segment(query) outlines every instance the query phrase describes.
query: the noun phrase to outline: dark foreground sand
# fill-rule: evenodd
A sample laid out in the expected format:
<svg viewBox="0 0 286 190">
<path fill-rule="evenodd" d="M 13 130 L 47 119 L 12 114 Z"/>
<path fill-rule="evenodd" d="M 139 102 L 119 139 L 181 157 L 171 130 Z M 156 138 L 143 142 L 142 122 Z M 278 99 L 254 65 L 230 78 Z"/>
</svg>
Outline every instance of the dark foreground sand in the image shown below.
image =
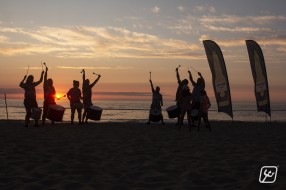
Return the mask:
<svg viewBox="0 0 286 190">
<path fill-rule="evenodd" d="M 67 123 L 59 124 L 55 127 L 23 128 L 23 121 L 0 121 L 0 189 L 25 189 L 29 190 L 40 189 L 65 189 L 69 190 L 80 189 L 195 189 L 286 189 L 286 123 L 261 123 L 239 122 L 212 122 L 214 132 L 210 132 L 203 127 L 200 132 L 193 130 L 190 134 L 185 125 L 181 132 L 177 131 L 173 124 L 166 124 L 163 129 L 160 124 L 147 125 L 138 123 L 91 123 L 85 126 L 71 125 Z M 267 165 L 280 166 L 275 184 L 260 184 L 258 180 L 261 167 Z"/>
</svg>

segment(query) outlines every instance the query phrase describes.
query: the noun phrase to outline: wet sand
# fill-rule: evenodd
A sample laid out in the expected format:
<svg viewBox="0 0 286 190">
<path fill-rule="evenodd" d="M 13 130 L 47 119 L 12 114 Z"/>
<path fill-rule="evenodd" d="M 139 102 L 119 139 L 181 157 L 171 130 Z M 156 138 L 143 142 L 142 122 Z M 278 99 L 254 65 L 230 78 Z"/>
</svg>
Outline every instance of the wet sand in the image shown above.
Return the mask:
<svg viewBox="0 0 286 190">
<path fill-rule="evenodd" d="M 172 124 L 166 124 L 163 128 L 158 122 L 150 125 L 135 122 L 113 123 L 91 123 L 81 126 L 77 124 L 59 123 L 54 127 L 49 125 L 37 128 L 33 127 L 24 128 L 24 121 L 0 121 L 0 189 L 25 189 L 29 190 L 40 189 L 121 189 L 286 189 L 286 123 L 231 122 L 225 121 L 212 121 L 213 131 L 209 132 L 204 126 L 199 133 L 195 128 L 190 132 L 185 124 L 181 132 Z M 267 165 L 279 166 L 277 178 L 275 184 L 260 184 L 258 180 L 261 167 Z"/>
</svg>

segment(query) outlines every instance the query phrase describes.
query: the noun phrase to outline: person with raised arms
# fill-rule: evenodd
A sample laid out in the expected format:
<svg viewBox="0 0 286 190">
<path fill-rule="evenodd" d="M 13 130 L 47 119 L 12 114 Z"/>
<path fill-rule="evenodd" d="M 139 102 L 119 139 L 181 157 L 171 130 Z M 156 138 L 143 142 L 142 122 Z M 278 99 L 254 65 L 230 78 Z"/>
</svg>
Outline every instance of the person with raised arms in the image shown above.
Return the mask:
<svg viewBox="0 0 286 190">
<path fill-rule="evenodd" d="M 19 86 L 25 90 L 25 92 L 24 105 L 26 110 L 25 123 L 25 127 L 28 127 L 30 117 L 31 117 L 32 112 L 32 108 L 38 108 L 38 104 L 36 98 L 36 92 L 35 87 L 39 85 L 43 80 L 43 77 L 44 71 L 42 71 L 41 76 L 39 81 L 35 82 L 34 81 L 34 76 L 32 75 L 28 75 L 30 76 L 25 75 Z M 38 124 L 38 119 L 34 117 L 35 121 L 34 126 L 36 127 L 40 126 Z"/>
<path fill-rule="evenodd" d="M 178 69 L 179 69 L 180 66 L 176 68 L 176 74 L 178 85 L 176 93 L 176 104 L 179 110 L 181 110 L 182 106 L 182 101 L 181 103 L 182 98 L 181 100 L 182 90 L 183 86 L 188 84 L 188 80 L 186 79 L 185 79 L 181 81 Z M 177 124 L 175 125 L 179 125 L 180 117 L 179 115 L 177 118 Z"/>
<path fill-rule="evenodd" d="M 205 89 L 205 81 L 201 73 L 199 71 L 198 73 L 199 77 L 196 83 L 193 79 L 192 74 L 189 70 L 188 72 L 189 74 L 189 78 L 193 86 L 192 95 L 192 109 L 194 109 L 199 110 L 200 106 L 200 92 Z M 192 119 L 193 121 L 194 123 L 194 119 Z M 193 125 L 194 127 L 196 126 L 194 125 Z"/>
<path fill-rule="evenodd" d="M 82 77 L 83 81 L 82 88 L 83 98 L 84 110 L 82 120 L 82 124 L 83 122 L 87 123 L 88 119 L 88 109 L 93 105 L 92 102 L 92 89 L 97 82 L 98 82 L 101 77 L 101 75 L 97 75 L 99 76 L 94 80 L 94 82 L 90 84 L 90 80 L 85 78 L 85 71 L 83 68 L 82 73 L 83 73 Z"/>
<path fill-rule="evenodd" d="M 45 121 L 47 117 L 47 113 L 50 105 L 52 105 L 56 104 L 55 101 L 56 93 L 55 89 L 53 85 L 53 81 L 50 77 L 48 80 L 48 68 L 45 63 L 44 64 L 46 67 L 46 71 L 44 77 L 44 85 L 43 83 L 44 95 L 43 112 L 42 119 L 42 123 L 43 127 L 45 125 Z M 52 121 L 52 125 L 54 125 L 54 121 Z"/>
<path fill-rule="evenodd" d="M 152 113 L 156 114 L 156 117 L 158 116 L 160 119 L 163 126 L 164 124 L 163 117 L 161 111 L 161 106 L 163 106 L 163 98 L 161 93 L 160 92 L 160 88 L 158 85 L 155 90 L 151 78 L 150 80 L 152 95 L 152 103 L 150 107 L 149 119 L 147 123 L 148 124 L 150 124 L 151 118 L 152 116 L 155 117 L 155 115 L 152 115 Z"/>
<path fill-rule="evenodd" d="M 181 100 L 181 111 L 179 123 L 178 128 L 178 130 L 181 130 L 181 126 L 182 126 L 185 115 L 187 112 L 187 117 L 189 128 L 190 132 L 191 131 L 192 123 L 191 115 L 192 105 L 191 103 L 192 99 L 192 93 L 191 95 L 189 87 L 188 85 L 184 85 L 182 88 Z"/>
</svg>

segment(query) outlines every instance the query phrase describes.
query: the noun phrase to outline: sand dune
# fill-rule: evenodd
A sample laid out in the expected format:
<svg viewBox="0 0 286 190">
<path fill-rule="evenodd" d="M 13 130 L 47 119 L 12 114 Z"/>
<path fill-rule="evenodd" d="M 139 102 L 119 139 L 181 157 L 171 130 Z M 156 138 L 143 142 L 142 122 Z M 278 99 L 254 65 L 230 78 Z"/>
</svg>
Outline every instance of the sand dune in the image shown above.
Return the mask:
<svg viewBox="0 0 286 190">
<path fill-rule="evenodd" d="M 286 189 L 286 127 L 285 123 L 217 122 L 212 122 L 213 128 L 212 133 L 203 127 L 199 133 L 195 128 L 190 134 L 185 125 L 182 131 L 177 131 L 173 124 L 167 124 L 163 127 L 157 123 L 149 126 L 144 124 L 131 122 L 121 123 L 92 123 L 82 126 L 76 124 L 72 126 L 67 123 L 59 124 L 55 127 L 48 126 L 37 128 L 33 127 L 23 128 L 23 121 L 0 121 L 0 189 L 83 189 L 270 189 Z M 279 169 L 276 182 L 272 184 L 260 184 L 258 180 L 260 168 L 265 165 L 279 165 Z"/>
</svg>

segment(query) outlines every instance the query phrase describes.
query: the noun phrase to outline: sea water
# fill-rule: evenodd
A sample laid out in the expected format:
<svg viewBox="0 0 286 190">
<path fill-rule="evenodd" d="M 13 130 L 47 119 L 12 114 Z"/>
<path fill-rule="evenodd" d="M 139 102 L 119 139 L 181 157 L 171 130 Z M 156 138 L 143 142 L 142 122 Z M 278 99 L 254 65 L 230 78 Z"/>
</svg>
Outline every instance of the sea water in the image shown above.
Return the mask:
<svg viewBox="0 0 286 190">
<path fill-rule="evenodd" d="M 137 122 L 147 122 L 148 114 L 149 116 L 150 101 L 101 101 L 93 100 L 93 104 L 103 108 L 102 116 L 101 121 L 105 122 L 109 121 L 118 122 L 132 121 Z M 256 103 L 233 103 L 233 119 L 236 121 L 269 121 L 270 118 L 263 112 L 256 112 Z M 25 114 L 25 109 L 23 105 L 23 100 L 19 99 L 7 99 L 8 111 L 8 115 L 9 119 L 14 120 L 24 120 Z M 286 104 L 276 104 L 271 104 L 271 121 L 277 121 L 282 122 L 286 121 Z M 232 121 L 232 118 L 226 114 L 217 112 L 217 107 L 215 103 L 213 103 L 209 111 L 209 120 L 227 120 Z M 67 108 L 63 117 L 63 121 L 70 121 L 70 107 L 68 99 L 63 99 L 56 102 L 58 104 L 66 108 Z M 176 105 L 174 101 L 164 102 L 164 106 L 162 108 L 162 112 L 165 122 L 176 122 L 176 119 L 169 119 L 166 110 L 166 108 L 172 105 Z M 4 100 L 0 100 L 0 119 L 6 119 L 7 117 L 5 104 Z M 38 104 L 40 108 L 43 104 L 43 100 L 39 100 Z M 75 116 L 75 121 L 77 121 L 77 112 Z"/>
</svg>

